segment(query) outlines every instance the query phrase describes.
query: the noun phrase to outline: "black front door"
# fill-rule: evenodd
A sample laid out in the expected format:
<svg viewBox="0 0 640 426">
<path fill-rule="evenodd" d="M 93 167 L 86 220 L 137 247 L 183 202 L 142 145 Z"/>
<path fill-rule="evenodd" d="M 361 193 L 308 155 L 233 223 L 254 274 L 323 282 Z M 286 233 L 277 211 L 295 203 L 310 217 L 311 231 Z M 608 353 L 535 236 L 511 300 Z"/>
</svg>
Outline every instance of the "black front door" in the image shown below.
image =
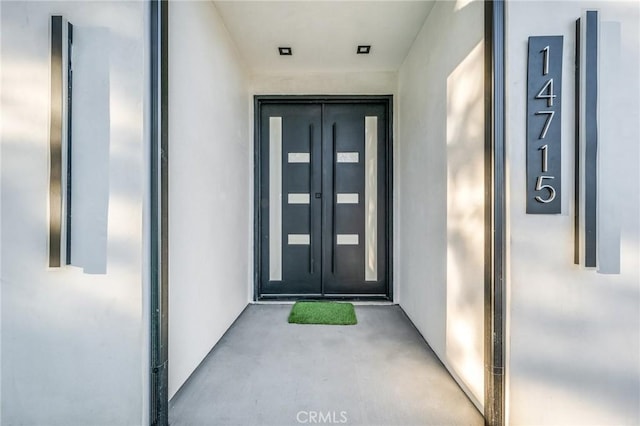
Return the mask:
<svg viewBox="0 0 640 426">
<path fill-rule="evenodd" d="M 382 101 L 347 101 L 267 102 L 258 104 L 259 193 L 258 230 L 259 236 L 258 297 L 358 297 L 362 296 L 389 297 L 388 260 L 388 160 L 390 156 L 388 104 L 386 99 Z"/>
</svg>

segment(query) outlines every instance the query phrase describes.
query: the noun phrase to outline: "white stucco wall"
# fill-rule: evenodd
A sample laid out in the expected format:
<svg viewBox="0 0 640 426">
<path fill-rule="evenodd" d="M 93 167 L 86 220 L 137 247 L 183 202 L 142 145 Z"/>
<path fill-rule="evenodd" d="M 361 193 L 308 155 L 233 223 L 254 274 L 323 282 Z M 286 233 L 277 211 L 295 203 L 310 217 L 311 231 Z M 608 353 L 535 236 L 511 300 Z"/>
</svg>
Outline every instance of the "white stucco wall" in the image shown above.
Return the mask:
<svg viewBox="0 0 640 426">
<path fill-rule="evenodd" d="M 638 126 L 640 89 L 638 78 L 640 74 L 640 3 L 634 1 L 566 2 L 516 2 L 507 3 L 507 121 L 509 273 L 508 277 L 510 346 L 508 369 L 510 395 L 508 403 L 510 423 L 516 425 L 635 425 L 640 423 L 640 287 L 639 266 L 640 130 Z M 599 9 L 602 23 L 601 35 L 611 23 L 620 28 L 619 44 L 601 41 L 600 54 L 606 63 L 600 63 L 599 167 L 599 197 L 608 201 L 599 210 L 599 238 L 608 252 L 599 252 L 599 269 L 573 265 L 574 76 L 575 22 L 587 9 Z M 525 141 L 527 38 L 533 35 L 564 35 L 562 145 L 563 190 L 564 196 L 561 215 L 525 215 Z M 619 252 L 619 273 L 603 274 L 604 259 L 608 271 L 612 270 L 611 254 L 616 258 Z"/>
<path fill-rule="evenodd" d="M 169 393 L 172 397 L 248 303 L 251 276 L 253 215 L 250 204 L 252 196 L 251 168 L 253 155 L 251 139 L 249 135 L 249 111 L 247 79 L 243 65 L 213 2 L 172 2 L 169 8 L 169 111 L 170 117 L 169 134 Z"/>
<path fill-rule="evenodd" d="M 144 214 L 149 172 L 148 155 L 148 81 L 149 5 L 143 2 L 4 2 L 0 3 L 1 21 L 1 208 L 0 246 L 2 255 L 1 288 L 2 392 L 0 424 L 7 425 L 107 425 L 144 423 L 147 417 L 148 371 L 147 311 L 143 308 L 148 289 L 145 257 Z M 51 14 L 63 14 L 75 27 L 73 124 L 74 192 L 72 266 L 48 270 L 49 110 L 49 30 Z"/>
<path fill-rule="evenodd" d="M 381 71 L 379 72 L 317 72 L 276 74 L 254 72 L 251 77 L 251 86 L 252 94 L 313 95 L 387 95 L 396 93 L 397 85 L 397 72 L 391 71 Z"/>
<path fill-rule="evenodd" d="M 398 238 L 396 271 L 399 275 L 399 303 L 430 345 L 475 404 L 481 408 L 483 401 L 483 348 L 484 134 L 484 59 L 483 54 L 484 2 L 436 2 L 399 72 L 398 175 Z"/>
</svg>

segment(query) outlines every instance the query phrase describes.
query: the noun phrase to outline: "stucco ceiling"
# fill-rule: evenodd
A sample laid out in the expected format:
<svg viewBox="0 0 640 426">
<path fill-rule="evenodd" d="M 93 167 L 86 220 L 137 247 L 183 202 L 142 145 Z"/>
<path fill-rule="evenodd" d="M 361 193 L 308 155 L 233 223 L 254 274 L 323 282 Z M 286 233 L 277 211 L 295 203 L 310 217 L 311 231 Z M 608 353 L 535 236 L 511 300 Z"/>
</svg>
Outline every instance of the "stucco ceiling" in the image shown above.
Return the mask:
<svg viewBox="0 0 640 426">
<path fill-rule="evenodd" d="M 399 68 L 432 7 L 435 1 L 214 1 L 246 64 L 255 73 L 374 71 L 394 71 Z M 372 45 L 370 55 L 356 55 L 356 47 L 361 44 Z M 293 50 L 293 56 L 279 56 L 278 46 L 290 46 Z"/>
</svg>

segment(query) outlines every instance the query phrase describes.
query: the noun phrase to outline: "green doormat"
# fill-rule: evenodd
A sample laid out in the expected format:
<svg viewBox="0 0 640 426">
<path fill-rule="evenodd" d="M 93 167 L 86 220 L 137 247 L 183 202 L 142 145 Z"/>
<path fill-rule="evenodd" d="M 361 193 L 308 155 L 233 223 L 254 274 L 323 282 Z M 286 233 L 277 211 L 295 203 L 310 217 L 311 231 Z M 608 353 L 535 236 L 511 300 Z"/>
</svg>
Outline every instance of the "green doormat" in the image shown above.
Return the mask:
<svg viewBox="0 0 640 426">
<path fill-rule="evenodd" d="M 357 321 L 353 304 L 349 303 L 327 302 L 296 302 L 293 306 L 288 319 L 288 323 L 305 324 L 347 325 L 356 325 Z"/>
</svg>

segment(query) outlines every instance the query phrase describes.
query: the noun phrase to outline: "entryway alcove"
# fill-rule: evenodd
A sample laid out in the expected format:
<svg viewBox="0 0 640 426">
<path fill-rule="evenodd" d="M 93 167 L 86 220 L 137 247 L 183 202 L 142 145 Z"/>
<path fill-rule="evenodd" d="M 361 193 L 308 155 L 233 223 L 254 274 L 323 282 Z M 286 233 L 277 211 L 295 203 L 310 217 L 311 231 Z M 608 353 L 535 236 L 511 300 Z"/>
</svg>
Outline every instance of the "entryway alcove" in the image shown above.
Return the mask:
<svg viewBox="0 0 640 426">
<path fill-rule="evenodd" d="M 403 398 L 413 407 L 428 407 L 425 375 L 413 394 L 410 373 L 431 364 L 443 388 L 453 383 L 470 406 L 482 410 L 484 396 L 484 236 L 485 234 L 484 2 L 176 2 L 168 5 L 168 392 L 178 425 L 194 389 L 210 385 L 217 396 L 227 393 L 245 409 L 255 390 L 295 395 L 295 389 L 312 399 L 280 401 L 291 409 L 303 401 L 313 401 L 315 389 L 342 388 L 345 368 L 355 374 L 356 399 L 367 404 L 366 379 L 380 368 L 387 372 L 390 399 L 379 400 L 400 410 L 384 420 L 417 421 L 429 417 L 401 417 Z M 360 300 L 371 296 L 388 300 L 382 306 L 355 306 L 362 321 L 352 328 L 312 329 L 321 334 L 319 348 L 310 343 L 302 347 L 326 350 L 313 355 L 343 366 L 306 382 L 304 370 L 279 370 L 267 357 L 280 357 L 284 365 L 296 365 L 300 349 L 293 346 L 309 337 L 303 328 L 277 322 L 288 306 L 252 305 L 266 296 L 280 300 L 300 297 L 339 297 Z M 299 133 L 280 133 L 283 150 L 290 142 L 307 148 L 281 154 L 282 186 L 274 194 L 280 200 L 281 228 L 255 218 L 277 213 L 269 186 L 271 175 L 258 175 L 265 166 L 267 150 L 259 141 L 286 129 L 287 117 L 320 111 Z M 373 202 L 372 192 L 366 190 L 366 137 L 374 129 L 384 138 L 377 150 L 376 217 L 364 210 L 364 202 Z M 351 136 L 332 145 L 339 108 L 363 108 L 349 131 L 362 140 L 356 144 Z M 283 283 L 260 282 L 278 266 L 267 264 L 272 235 L 280 235 L 280 253 L 295 249 L 293 257 L 282 257 Z M 219 372 L 245 371 L 255 382 L 229 383 Z M 285 421 L 258 408 L 266 417 L 229 418 L 228 422 Z M 352 268 L 353 279 L 331 279 L 331 268 Z M 362 424 L 375 419 L 352 407 L 350 420 Z M 282 108 L 260 117 L 259 100 L 270 99 L 269 108 Z M 342 183 L 332 178 L 352 167 L 362 167 Z M 379 112 L 363 103 L 367 98 L 383 105 Z M 369 346 L 352 346 L 365 332 Z M 338 410 L 337 407 L 300 407 L 300 410 Z M 396 334 L 408 337 L 401 342 L 385 337 Z M 420 357 L 404 357 L 406 351 L 419 351 Z M 366 220 L 376 220 L 377 227 L 366 227 Z M 225 403 L 215 398 L 223 416 Z M 287 105 L 271 106 L 275 98 Z M 235 365 L 224 354 L 238 357 Z"/>
</svg>

